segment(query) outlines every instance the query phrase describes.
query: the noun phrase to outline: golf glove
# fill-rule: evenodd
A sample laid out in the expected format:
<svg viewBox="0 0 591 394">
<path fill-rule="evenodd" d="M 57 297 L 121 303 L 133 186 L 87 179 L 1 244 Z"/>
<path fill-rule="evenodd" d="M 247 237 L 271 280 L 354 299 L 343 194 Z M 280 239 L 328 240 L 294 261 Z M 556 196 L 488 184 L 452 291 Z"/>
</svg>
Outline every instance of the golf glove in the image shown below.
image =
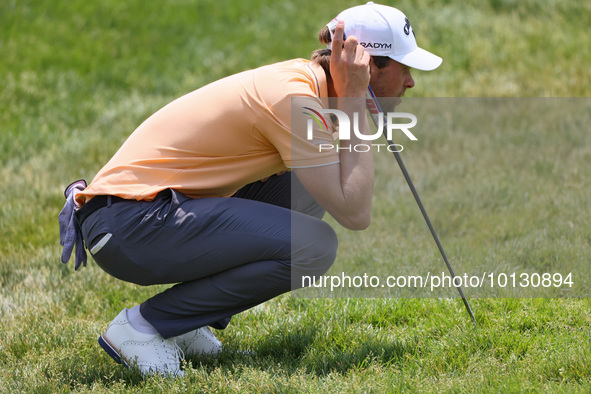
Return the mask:
<svg viewBox="0 0 591 394">
<path fill-rule="evenodd" d="M 81 230 L 75 218 L 75 214 L 79 207 L 75 201 L 74 197 L 76 193 L 82 191 L 86 188 L 87 184 L 85 180 L 81 179 L 70 184 L 66 189 L 64 193 L 66 198 L 66 202 L 58 217 L 60 229 L 60 244 L 63 248 L 61 259 L 62 263 L 67 263 L 70 259 L 75 244 L 76 247 L 75 258 L 75 270 L 78 270 L 82 263 L 86 267 L 87 255 L 84 246 Z"/>
</svg>

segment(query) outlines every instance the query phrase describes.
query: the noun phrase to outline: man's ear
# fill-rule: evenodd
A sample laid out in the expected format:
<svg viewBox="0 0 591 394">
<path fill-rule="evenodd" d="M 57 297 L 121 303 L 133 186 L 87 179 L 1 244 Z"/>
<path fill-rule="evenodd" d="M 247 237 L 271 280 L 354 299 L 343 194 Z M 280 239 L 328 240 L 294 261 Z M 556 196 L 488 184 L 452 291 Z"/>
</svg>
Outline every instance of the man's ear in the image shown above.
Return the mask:
<svg viewBox="0 0 591 394">
<path fill-rule="evenodd" d="M 373 56 L 370 56 L 369 69 L 370 67 L 370 76 L 374 74 L 377 74 L 378 70 L 378 68 L 374 61 L 374 60 Z"/>
<path fill-rule="evenodd" d="M 370 60 L 369 64 L 370 68 L 370 74 L 372 73 L 372 69 L 376 68 L 376 66 L 374 62 L 373 56 L 370 56 Z"/>
<path fill-rule="evenodd" d="M 374 57 L 370 56 L 369 68 L 370 76 L 370 86 L 374 81 L 371 80 L 376 77 L 378 74 L 379 69 L 375 63 L 373 58 Z"/>
</svg>

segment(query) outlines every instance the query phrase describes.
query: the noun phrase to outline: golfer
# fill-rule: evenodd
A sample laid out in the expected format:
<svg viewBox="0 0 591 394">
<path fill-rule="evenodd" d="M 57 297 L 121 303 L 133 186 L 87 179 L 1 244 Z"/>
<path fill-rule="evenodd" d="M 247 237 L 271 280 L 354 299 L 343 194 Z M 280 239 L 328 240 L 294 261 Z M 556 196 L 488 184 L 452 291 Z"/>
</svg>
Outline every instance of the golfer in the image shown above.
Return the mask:
<svg viewBox="0 0 591 394">
<path fill-rule="evenodd" d="M 418 47 L 409 20 L 398 9 L 370 3 L 344 10 L 319 33 L 319 40 L 328 47 L 314 52 L 311 59 L 294 59 L 229 76 L 178 98 L 149 117 L 134 131 L 87 187 L 84 181 L 75 182 L 66 191 L 67 203 L 60 215 L 60 232 L 64 249 L 61 261 L 67 261 L 76 243 L 76 266 L 86 262 L 82 239 L 96 263 L 111 276 L 140 285 L 169 284 L 173 286 L 138 305 L 123 309 L 99 338 L 99 343 L 112 358 L 147 374 L 181 375 L 180 362 L 183 355 L 216 354 L 223 346 L 208 328 L 225 329 L 232 316 L 277 296 L 302 286 L 301 276 L 320 276 L 330 268 L 336 256 L 337 240 L 334 230 L 322 218 L 326 210 L 347 229 L 362 230 L 369 226 L 374 176 L 372 152 L 357 152 L 346 147 L 365 142 L 352 132 L 350 140 L 333 141 L 337 125 L 326 116 L 326 126 L 314 123 L 311 137 L 304 126 L 308 115 L 292 108 L 292 98 L 303 98 L 311 112 L 327 109 L 327 103 L 349 115 L 360 114 L 361 133 L 369 133 L 365 112 L 365 96 L 370 84 L 377 97 L 400 97 L 414 85 L 410 69 L 432 70 L 440 65 L 442 59 Z M 317 149 L 320 142 L 334 143 L 333 149 Z"/>
</svg>

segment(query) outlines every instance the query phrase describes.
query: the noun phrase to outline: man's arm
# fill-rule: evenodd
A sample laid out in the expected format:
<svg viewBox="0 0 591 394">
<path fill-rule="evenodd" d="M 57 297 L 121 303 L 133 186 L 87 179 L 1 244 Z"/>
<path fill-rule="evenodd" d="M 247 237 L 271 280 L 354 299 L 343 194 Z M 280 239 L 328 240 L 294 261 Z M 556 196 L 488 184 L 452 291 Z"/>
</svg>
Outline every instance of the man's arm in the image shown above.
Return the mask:
<svg viewBox="0 0 591 394">
<path fill-rule="evenodd" d="M 307 190 L 340 224 L 349 229 L 360 230 L 367 228 L 370 223 L 374 176 L 372 151 L 364 152 L 349 151 L 347 147 L 366 142 L 351 133 L 351 141 L 340 141 L 340 163 L 325 166 L 293 169 L 296 175 Z M 344 23 L 341 21 L 337 24 L 333 40 L 330 69 L 334 89 L 337 95 L 338 109 L 344 112 L 353 120 L 353 112 L 359 113 L 359 125 L 363 132 L 369 132 L 365 114 L 365 97 L 370 78 L 369 65 L 370 57 L 358 43 L 355 36 L 348 37 L 343 46 Z"/>
</svg>

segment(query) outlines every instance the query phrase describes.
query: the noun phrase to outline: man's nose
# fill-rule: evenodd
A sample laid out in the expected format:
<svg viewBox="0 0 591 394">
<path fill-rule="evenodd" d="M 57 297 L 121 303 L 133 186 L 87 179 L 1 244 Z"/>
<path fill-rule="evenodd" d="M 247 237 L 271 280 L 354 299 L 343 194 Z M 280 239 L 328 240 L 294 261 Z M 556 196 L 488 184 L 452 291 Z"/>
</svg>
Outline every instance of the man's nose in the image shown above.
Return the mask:
<svg viewBox="0 0 591 394">
<path fill-rule="evenodd" d="M 407 80 L 406 81 L 406 88 L 411 88 L 415 86 L 415 84 L 414 80 L 410 74 Z"/>
</svg>

